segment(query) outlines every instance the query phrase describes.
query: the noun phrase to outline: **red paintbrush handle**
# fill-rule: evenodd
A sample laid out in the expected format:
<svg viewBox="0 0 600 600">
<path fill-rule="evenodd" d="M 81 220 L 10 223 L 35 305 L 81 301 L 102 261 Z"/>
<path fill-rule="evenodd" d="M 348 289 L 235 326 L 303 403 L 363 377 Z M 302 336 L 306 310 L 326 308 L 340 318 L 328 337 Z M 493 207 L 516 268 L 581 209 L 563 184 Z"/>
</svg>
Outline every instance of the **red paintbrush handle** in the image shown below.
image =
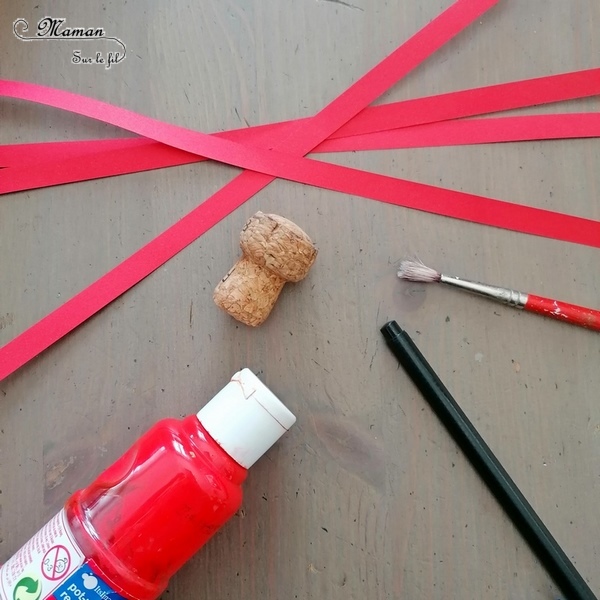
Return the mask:
<svg viewBox="0 0 600 600">
<path fill-rule="evenodd" d="M 537 313 L 569 323 L 578 325 L 595 330 L 600 331 L 600 311 L 546 298 L 540 297 L 535 295 L 529 294 L 523 309 Z"/>
</svg>

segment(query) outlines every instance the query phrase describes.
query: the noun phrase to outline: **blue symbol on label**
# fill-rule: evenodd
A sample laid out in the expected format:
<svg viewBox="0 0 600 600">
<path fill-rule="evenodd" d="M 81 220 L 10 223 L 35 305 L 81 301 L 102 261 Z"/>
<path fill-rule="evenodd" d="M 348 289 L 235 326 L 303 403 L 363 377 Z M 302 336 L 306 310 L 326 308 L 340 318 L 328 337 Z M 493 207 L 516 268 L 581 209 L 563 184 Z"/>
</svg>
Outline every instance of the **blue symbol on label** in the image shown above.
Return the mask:
<svg viewBox="0 0 600 600">
<path fill-rule="evenodd" d="M 94 576 L 90 574 L 86 573 L 82 574 L 83 585 L 87 590 L 91 590 L 95 589 L 98 584 L 98 579 Z"/>
</svg>

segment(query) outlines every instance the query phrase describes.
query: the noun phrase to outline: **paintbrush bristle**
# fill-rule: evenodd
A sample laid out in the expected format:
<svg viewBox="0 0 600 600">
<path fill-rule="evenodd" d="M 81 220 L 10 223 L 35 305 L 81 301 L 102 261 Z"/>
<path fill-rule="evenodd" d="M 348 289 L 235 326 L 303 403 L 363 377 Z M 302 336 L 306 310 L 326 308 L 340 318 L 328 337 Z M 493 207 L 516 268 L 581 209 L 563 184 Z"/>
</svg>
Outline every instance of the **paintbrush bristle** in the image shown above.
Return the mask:
<svg viewBox="0 0 600 600">
<path fill-rule="evenodd" d="M 417 282 L 440 282 L 441 274 L 435 270 L 423 264 L 422 262 L 413 260 L 404 260 L 400 263 L 400 267 L 397 274 L 399 278 Z"/>
</svg>

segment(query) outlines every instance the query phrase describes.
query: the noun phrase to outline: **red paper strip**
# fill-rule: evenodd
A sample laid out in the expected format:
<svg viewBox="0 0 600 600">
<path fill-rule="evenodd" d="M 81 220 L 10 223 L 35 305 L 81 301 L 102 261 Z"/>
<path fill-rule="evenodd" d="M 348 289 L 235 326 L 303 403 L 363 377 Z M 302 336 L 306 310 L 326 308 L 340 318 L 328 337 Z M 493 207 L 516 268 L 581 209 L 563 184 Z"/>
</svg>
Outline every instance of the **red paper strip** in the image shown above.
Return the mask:
<svg viewBox="0 0 600 600">
<path fill-rule="evenodd" d="M 427 97 L 403 102 L 403 110 L 391 116 L 385 109 L 385 105 L 373 107 L 367 112 L 362 112 L 332 137 L 353 135 L 434 122 L 469 116 L 479 115 L 546 103 L 586 97 L 600 94 L 600 68 L 586 70 L 525 80 Z"/>
<path fill-rule="evenodd" d="M 244 172 L 189 214 L 107 274 L 0 349 L 0 381 L 152 272 L 254 194 L 272 181 L 273 177 L 251 172 Z M 278 149 L 307 153 L 369 104 L 400 78 L 497 2 L 498 0 L 459 0 L 348 89 L 313 118 L 307 126 L 295 129 L 296 137 L 274 141 Z M 137 120 L 137 115 L 116 108 L 117 116 L 124 118 L 127 129 L 127 117 Z M 56 100 L 57 90 L 50 90 L 50 100 Z M 69 100 L 79 101 L 79 96 L 69 95 Z M 58 92 L 59 99 L 64 99 L 64 93 Z M 39 90 L 33 90 L 36 97 Z M 103 105 L 96 102 L 95 107 Z"/>
<path fill-rule="evenodd" d="M 600 113 L 575 113 L 506 117 L 447 121 L 341 138 L 330 138 L 317 147 L 317 152 L 339 152 L 448 146 L 577 138 L 600 137 Z"/>
<path fill-rule="evenodd" d="M 37 166 L 41 163 L 48 161 L 57 162 L 64 160 L 80 158 L 84 156 L 92 156 L 97 153 L 122 149 L 130 149 L 134 155 L 136 149 L 151 146 L 164 146 L 147 138 L 116 138 L 89 140 L 53 142 L 44 142 L 20 144 L 0 145 L 0 167 L 21 167 L 31 165 Z M 181 157 L 181 151 L 176 151 Z"/>
<path fill-rule="evenodd" d="M 33 163 L 28 163 L 21 167 L 8 167 L 0 172 L 0 195 L 20 191 L 74 182 L 145 171 L 159 168 L 177 166 L 206 160 L 206 158 L 161 143 L 145 140 L 145 144 L 133 147 L 111 140 L 113 149 L 90 153 L 86 152 L 73 158 L 64 158 L 58 161 L 48 160 L 39 163 L 32 169 Z M 60 148 L 62 155 L 73 154 L 78 150 L 74 142 L 75 147 Z M 100 146 L 107 147 L 108 143 Z M 38 149 L 37 155 L 41 154 Z"/>
<path fill-rule="evenodd" d="M 0 147 L 0 159 L 10 157 L 12 165 L 1 175 L 0 194 L 131 173 L 204 161 L 206 158 L 143 138 L 108 139 L 79 142 L 52 142 L 6 146 Z M 571 113 L 559 114 L 448 121 L 342 138 L 329 138 L 314 148 L 314 153 L 395 149 L 559 139 L 600 137 L 600 113 Z M 251 127 L 246 137 L 248 142 L 254 141 Z M 78 164 L 83 156 L 89 158 L 84 163 Z M 37 165 L 33 173 L 30 165 Z"/>
</svg>

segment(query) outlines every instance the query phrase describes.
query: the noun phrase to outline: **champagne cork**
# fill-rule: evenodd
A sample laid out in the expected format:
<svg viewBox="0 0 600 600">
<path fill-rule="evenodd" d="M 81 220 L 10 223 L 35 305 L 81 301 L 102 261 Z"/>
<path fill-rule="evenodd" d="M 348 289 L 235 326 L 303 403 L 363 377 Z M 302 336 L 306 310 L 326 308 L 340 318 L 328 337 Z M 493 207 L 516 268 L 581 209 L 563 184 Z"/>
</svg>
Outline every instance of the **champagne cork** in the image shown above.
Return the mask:
<svg viewBox="0 0 600 600">
<path fill-rule="evenodd" d="M 258 212 L 247 221 L 240 235 L 240 244 L 243 255 L 218 284 L 213 295 L 215 303 L 237 320 L 249 326 L 257 326 L 264 322 L 273 308 L 286 282 L 296 282 L 302 280 L 308 273 L 317 256 L 317 249 L 306 233 L 291 221 L 278 215 Z"/>
</svg>

